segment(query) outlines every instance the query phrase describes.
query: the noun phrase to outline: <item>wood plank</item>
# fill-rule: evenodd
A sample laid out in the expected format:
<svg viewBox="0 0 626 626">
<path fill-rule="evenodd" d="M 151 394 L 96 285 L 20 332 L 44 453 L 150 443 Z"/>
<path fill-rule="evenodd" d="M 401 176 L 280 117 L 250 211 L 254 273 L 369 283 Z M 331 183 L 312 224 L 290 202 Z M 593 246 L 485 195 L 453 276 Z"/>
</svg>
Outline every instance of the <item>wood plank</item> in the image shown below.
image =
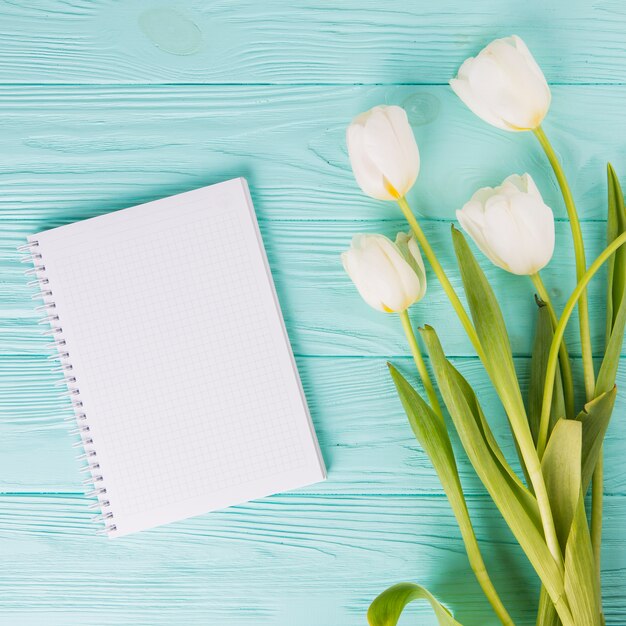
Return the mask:
<svg viewBox="0 0 626 626">
<path fill-rule="evenodd" d="M 301 626 L 350 626 L 364 623 L 364 615 L 370 601 L 389 584 L 403 580 L 419 580 L 446 602 L 464 624 L 496 624 L 470 571 L 454 519 L 444 498 L 276 496 L 117 540 L 95 537 L 84 499 L 63 494 L 46 496 L 0 496 L 0 549 L 4 557 L 0 611 L 12 625 L 38 619 L 40 623 L 69 626 L 86 622 L 108 625 L 189 623 L 294 624 Z M 534 577 L 497 512 L 486 498 L 475 498 L 469 503 L 487 565 L 504 600 L 519 626 L 534 624 L 537 588 Z M 622 533 L 626 520 L 625 497 L 611 497 L 606 500 L 603 595 L 609 624 L 623 624 L 625 616 L 623 604 L 626 582 Z M 409 610 L 403 624 L 436 624 L 424 606 L 416 605 Z"/>
<path fill-rule="evenodd" d="M 404 336 L 397 319 L 369 308 L 361 299 L 341 266 L 339 255 L 349 244 L 351 236 L 357 232 L 382 232 L 391 236 L 406 226 L 400 221 L 283 222 L 265 221 L 261 226 L 276 284 L 295 352 L 302 355 L 381 356 L 409 354 Z M 60 221 L 23 221 L 6 224 L 0 236 L 0 267 L 3 278 L 0 290 L 0 353 L 41 354 L 49 340 L 41 334 L 26 278 L 22 274 L 25 266 L 19 263 L 15 248 L 25 240 L 25 235 L 55 224 Z M 514 353 L 521 355 L 530 355 L 536 310 L 531 283 L 527 278 L 513 276 L 497 268 L 479 254 L 488 277 L 501 300 L 504 314 L 508 321 Z M 474 351 L 436 278 L 430 274 L 426 299 L 412 309 L 413 319 L 417 324 L 430 323 L 442 332 L 444 346 L 448 354 L 460 356 L 474 355 Z M 560 221 L 557 225 L 557 252 L 543 275 L 557 306 L 563 305 L 574 286 L 574 263 L 569 224 Z M 450 240 L 450 223 L 431 221 L 425 223 L 425 230 L 455 287 L 462 291 Z M 590 286 L 590 310 L 593 342 L 597 352 L 602 349 L 605 317 L 604 278 L 599 276 Z M 584 227 L 589 259 L 594 259 L 604 246 L 606 225 L 601 222 L 587 222 Z M 568 341 L 572 354 L 581 353 L 575 320 L 569 327 Z"/>
<path fill-rule="evenodd" d="M 510 35 L 512 26 L 528 42 L 551 82 L 623 82 L 626 52 L 622 44 L 626 18 L 619 2 L 571 3 L 565 9 L 537 0 L 520 4 L 512 0 L 495 3 L 485 0 L 474 1 L 470 11 L 460 11 L 454 0 L 444 0 L 436 3 L 395 1 L 382 5 L 374 0 L 346 0 L 340 4 L 242 0 L 206 4 L 198 0 L 182 0 L 173 5 L 139 2 L 42 0 L 26 3 L 4 2 L 0 8 L 0 39 L 3 49 L 0 70 L 1 82 L 51 83 L 259 83 L 361 83 L 400 82 L 445 83 L 455 73 L 461 62 L 494 37 Z"/>
<path fill-rule="evenodd" d="M 75 220 L 240 175 L 248 176 L 261 219 L 394 219 L 402 215 L 394 205 L 368 199 L 358 188 L 351 173 L 345 146 L 345 128 L 355 114 L 379 103 L 399 103 L 407 108 L 421 149 L 422 171 L 410 199 L 428 219 L 450 219 L 480 186 L 497 184 L 513 172 L 532 172 L 547 201 L 561 218 L 565 214 L 558 190 L 535 140 L 528 134 L 513 134 L 493 129 L 470 113 L 447 86 L 329 87 L 213 86 L 75 87 L 0 86 L 2 149 L 0 156 L 0 217 L 8 219 Z M 545 123 L 570 177 L 583 219 L 603 219 L 606 212 L 606 160 L 610 160 L 626 176 L 626 148 L 618 129 L 626 123 L 626 86 L 603 87 L 555 86 L 552 110 Z"/>
<path fill-rule="evenodd" d="M 442 489 L 429 461 L 413 437 L 390 380 L 384 359 L 299 357 L 298 364 L 323 454 L 329 470 L 329 480 L 300 490 L 309 494 L 442 494 Z M 4 357 L 0 361 L 0 492 L 82 492 L 75 451 L 70 448 L 72 441 L 61 418 L 69 413 L 66 399 L 60 399 L 54 384 L 58 377 L 50 373 L 48 365 L 42 357 Z M 608 494 L 626 495 L 626 459 L 623 453 L 626 443 L 626 396 L 621 392 L 618 396 L 613 418 L 606 440 L 605 489 Z M 490 383 L 476 359 L 454 359 L 455 364 L 474 386 L 493 428 L 508 458 L 517 466 L 507 423 Z M 468 494 L 485 493 L 454 436 L 461 476 Z M 529 359 L 517 359 L 516 364 L 525 390 L 529 372 Z M 415 378 L 410 359 L 393 359 L 411 379 Z M 617 383 L 621 390 L 626 389 L 626 359 L 623 359 Z M 576 361 L 575 374 L 579 381 L 582 375 L 580 362 Z"/>
</svg>

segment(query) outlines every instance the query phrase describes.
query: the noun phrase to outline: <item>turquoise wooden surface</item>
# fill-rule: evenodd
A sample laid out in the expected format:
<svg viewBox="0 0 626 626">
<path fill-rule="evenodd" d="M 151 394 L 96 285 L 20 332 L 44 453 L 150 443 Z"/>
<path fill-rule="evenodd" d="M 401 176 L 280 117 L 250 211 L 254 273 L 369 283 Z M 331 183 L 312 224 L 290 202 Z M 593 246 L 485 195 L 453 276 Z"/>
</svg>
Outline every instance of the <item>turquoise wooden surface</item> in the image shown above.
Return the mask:
<svg viewBox="0 0 626 626">
<path fill-rule="evenodd" d="M 494 184 L 513 171 L 531 171 L 558 217 L 558 252 L 545 274 L 555 300 L 562 304 L 573 283 L 573 262 L 562 202 L 532 137 L 507 134 L 489 128 L 464 109 L 445 84 L 465 57 L 494 37 L 516 32 L 527 40 L 553 85 L 553 106 L 546 124 L 570 173 L 591 258 L 601 249 L 604 235 L 605 160 L 625 174 L 626 12 L 619 1 L 551 3 L 478 0 L 467 7 L 457 2 L 373 2 L 184 1 L 43 0 L 28 3 L 0 2 L 0 269 L 0 589 L 0 625 L 203 624 L 302 626 L 362 625 L 369 601 L 388 583 L 417 579 L 438 594 L 467 626 L 495 623 L 467 564 L 459 534 L 432 469 L 410 433 L 384 367 L 389 357 L 411 373 L 409 356 L 395 319 L 367 309 L 341 270 L 337 257 L 355 231 L 393 232 L 404 226 L 397 208 L 362 196 L 351 177 L 343 137 L 351 116 L 379 102 L 403 104 L 408 112 L 422 151 L 423 169 L 412 196 L 446 268 L 453 268 L 448 231 L 455 210 L 479 185 Z M 112 542 L 93 535 L 68 435 L 59 419 L 65 407 L 55 391 L 15 248 L 27 233 L 239 175 L 249 179 L 281 302 L 329 472 L 328 482 Z M 608 624 L 626 624 L 626 418 L 626 396 L 620 395 L 608 436 L 603 577 Z M 488 565 L 518 624 L 532 624 L 536 589 L 533 576 L 465 460 L 459 463 Z M 427 298 L 413 313 L 414 319 L 441 327 L 447 352 L 477 387 L 501 441 L 508 431 L 499 405 L 437 283 L 431 279 Z M 503 301 L 519 372 L 527 381 L 533 306 L 529 283 L 484 265 Z M 603 279 L 593 285 L 590 300 L 596 352 L 601 348 Z M 401 624 L 433 624 L 429 611 L 415 606 Z M 581 352 L 574 332 L 568 339 L 574 355 Z M 617 384 L 626 389 L 626 367 L 622 367 Z"/>
</svg>

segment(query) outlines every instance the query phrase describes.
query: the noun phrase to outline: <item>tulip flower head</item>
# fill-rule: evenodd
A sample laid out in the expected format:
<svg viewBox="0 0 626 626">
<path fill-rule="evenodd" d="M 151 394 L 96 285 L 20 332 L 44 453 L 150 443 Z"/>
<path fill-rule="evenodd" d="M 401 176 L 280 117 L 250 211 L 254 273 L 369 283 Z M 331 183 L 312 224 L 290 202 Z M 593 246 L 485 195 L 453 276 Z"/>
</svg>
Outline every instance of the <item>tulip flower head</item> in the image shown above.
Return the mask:
<svg viewBox="0 0 626 626">
<path fill-rule="evenodd" d="M 457 214 L 460 224 L 484 254 L 496 265 L 509 272 L 520 275 L 531 275 L 536 273 L 548 263 L 553 255 L 555 240 L 554 217 L 551 209 L 545 204 L 537 187 L 529 174 L 511 175 L 498 187 L 493 188 L 487 187 L 479 189 Z"/>
<path fill-rule="evenodd" d="M 358 234 L 353 237 L 350 249 L 340 255 L 344 268 L 354 283 L 363 299 L 371 306 L 379 311 L 400 313 L 424 296 L 426 289 L 426 279 L 424 265 L 417 243 L 413 237 L 405 233 L 398 233 L 395 243 L 383 235 L 375 234 Z"/>
<path fill-rule="evenodd" d="M 405 196 L 414 184 L 419 172 L 420 160 L 417 144 L 405 111 L 400 106 L 377 106 L 372 109 L 357 116 L 347 128 L 347 145 L 352 168 L 357 182 L 364 192 L 375 199 L 386 200 L 396 200 Z"/>
<path fill-rule="evenodd" d="M 535 129 L 540 125 L 548 111 L 551 100 L 551 93 L 544 75 L 523 40 L 516 35 L 491 42 L 477 56 L 467 59 L 460 68 L 456 77 L 450 81 L 451 88 L 473 112 L 489 124 L 508 131 L 522 131 Z"/>
</svg>

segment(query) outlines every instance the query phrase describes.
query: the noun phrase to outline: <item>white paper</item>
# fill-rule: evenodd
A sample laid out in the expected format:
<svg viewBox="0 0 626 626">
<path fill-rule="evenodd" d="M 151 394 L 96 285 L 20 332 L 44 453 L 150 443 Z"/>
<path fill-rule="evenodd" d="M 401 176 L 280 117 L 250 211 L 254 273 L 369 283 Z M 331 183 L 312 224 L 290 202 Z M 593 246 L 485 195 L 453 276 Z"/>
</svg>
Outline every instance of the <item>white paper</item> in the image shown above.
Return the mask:
<svg viewBox="0 0 626 626">
<path fill-rule="evenodd" d="M 109 536 L 118 536 L 323 480 L 325 472 L 277 300 L 245 179 L 236 179 L 34 235 L 48 279 L 63 338 L 82 407 L 95 450 L 105 489 L 114 528 Z"/>
</svg>

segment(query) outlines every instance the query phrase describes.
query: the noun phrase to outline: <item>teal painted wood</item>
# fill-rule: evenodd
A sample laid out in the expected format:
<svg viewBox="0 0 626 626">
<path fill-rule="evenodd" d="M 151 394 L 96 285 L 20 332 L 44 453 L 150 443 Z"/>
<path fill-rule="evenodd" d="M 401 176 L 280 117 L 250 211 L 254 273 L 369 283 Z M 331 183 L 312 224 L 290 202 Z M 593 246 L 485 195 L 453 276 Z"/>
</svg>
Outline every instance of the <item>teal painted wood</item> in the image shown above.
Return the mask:
<svg viewBox="0 0 626 626">
<path fill-rule="evenodd" d="M 329 480 L 300 490 L 302 494 L 416 495 L 441 494 L 441 487 L 429 461 L 413 437 L 389 377 L 385 359 L 369 358 L 298 357 L 298 365 L 329 473 Z M 56 379 L 50 372 L 43 356 L 5 356 L 0 362 L 0 492 L 36 493 L 42 491 L 72 493 L 81 492 L 80 479 L 70 446 L 73 441 L 59 417 L 67 414 L 67 402 L 59 398 L 53 385 Z M 457 358 L 452 361 L 474 386 L 494 431 L 511 463 L 517 467 L 507 421 L 481 365 L 476 359 Z M 607 464 L 605 491 L 608 495 L 626 496 L 626 419 L 626 399 L 619 395 L 605 445 Z M 459 469 L 467 493 L 478 495 L 485 493 L 455 438 Z M 516 358 L 516 366 L 526 393 L 530 364 L 528 358 Z M 410 358 L 393 358 L 395 362 L 409 378 L 416 378 Z M 626 388 L 626 359 L 623 359 L 617 382 L 619 388 Z M 582 375 L 582 368 L 578 359 L 573 370 L 578 380 Z"/>
<path fill-rule="evenodd" d="M 0 40 L 5 51 L 0 67 L 2 82 L 35 83 L 245 83 L 446 83 L 461 62 L 494 37 L 510 35 L 513 29 L 528 41 L 552 82 L 623 83 L 626 52 L 623 44 L 626 16 L 619 0 L 557 4 L 535 0 L 520 3 L 513 0 L 477 0 L 467 8 L 452 0 L 433 2 L 425 0 L 401 1 L 358 0 L 302 2 L 240 0 L 205 3 L 200 0 L 114 2 L 110 0 L 88 1 L 38 0 L 25 3 L 4 2 L 0 7 Z"/>
<path fill-rule="evenodd" d="M 403 498 L 344 496 L 310 497 L 293 495 L 270 498 L 117 541 L 92 536 L 84 499 L 74 496 L 5 496 L 0 514 L 0 549 L 6 562 L 1 572 L 4 618 L 8 623 L 73 624 L 179 624 L 183 621 L 200 624 L 277 624 L 311 626 L 362 624 L 369 599 L 383 587 L 399 578 L 414 578 L 416 568 L 469 624 L 494 624 L 476 587 L 446 501 L 443 497 Z M 519 585 L 521 599 L 528 599 L 535 590 L 527 568 L 510 541 L 496 513 L 484 497 L 469 502 L 477 517 L 477 534 L 485 543 L 485 554 L 508 601 L 516 603 L 530 620 L 533 607 L 517 600 Z M 616 605 L 620 571 L 609 574 L 608 598 Z M 624 511 L 609 499 L 608 510 L 620 515 L 609 524 L 625 523 Z M 431 624 L 428 614 L 423 608 L 406 623 Z M 619 562 L 608 543 L 607 565 L 619 569 Z M 508 571 L 512 562 L 519 566 L 511 577 Z"/>
<path fill-rule="evenodd" d="M 3 624 L 103 625 L 258 624 L 296 626 L 338 626 L 363 624 L 368 601 L 388 584 L 405 579 L 417 579 L 429 585 L 438 596 L 446 600 L 464 625 L 493 626 L 498 622 L 490 614 L 467 563 L 458 532 L 444 497 L 334 496 L 316 497 L 296 495 L 276 496 L 115 541 L 93 536 L 84 497 L 51 494 L 35 496 L 10 495 L 1 499 L 0 535 Z M 506 603 L 513 608 L 518 624 L 534 624 L 535 583 L 522 555 L 487 498 L 468 499 L 487 564 Z M 624 545 L 622 536 L 626 518 L 623 498 L 607 497 L 604 596 L 611 624 L 624 624 Z M 413 607 L 400 624 L 427 626 L 435 623 L 424 607 Z"/>
<path fill-rule="evenodd" d="M 560 220 L 565 216 L 558 191 L 532 138 L 492 130 L 469 113 L 445 85 L 463 59 L 492 38 L 515 31 L 527 40 L 553 84 L 554 100 L 546 125 L 569 172 L 580 208 L 590 258 L 603 248 L 607 158 L 626 177 L 624 87 L 626 13 L 616 0 L 570 4 L 477 0 L 469 13 L 450 0 L 382 3 L 372 0 L 308 3 L 221 1 L 134 2 L 41 0 L 27 3 L 0 3 L 0 416 L 0 623 L 33 626 L 207 624 L 293 626 L 351 626 L 363 623 L 368 602 L 387 585 L 402 579 L 420 580 L 447 602 L 466 626 L 495 623 L 470 572 L 455 524 L 432 469 L 411 435 L 388 378 L 384 360 L 391 357 L 410 375 L 412 366 L 397 322 L 365 307 L 341 269 L 337 257 L 355 231 L 394 233 L 404 225 L 396 208 L 364 197 L 353 182 L 344 145 L 345 124 L 358 112 L 381 102 L 405 105 L 421 147 L 423 170 L 411 198 L 424 214 L 425 228 L 458 286 L 447 232 L 455 211 L 478 186 L 497 183 L 511 172 L 531 171 Z M 46 366 L 28 292 L 14 250 L 25 234 L 239 175 L 248 176 L 289 330 L 329 472 L 327 483 L 190 520 L 114 542 L 93 535 L 68 437 L 58 418 L 64 411 Z M 626 520 L 626 396 L 621 394 L 608 436 L 603 590 L 609 625 L 626 623 L 626 542 L 622 536 Z M 461 472 L 487 562 L 518 624 L 534 624 L 535 580 L 463 458 Z M 436 281 L 431 278 L 427 300 L 412 313 L 416 323 L 432 322 L 445 331 L 444 346 L 474 384 L 499 438 L 505 441 L 507 426 L 498 403 Z M 484 263 L 490 279 L 503 299 L 519 370 L 525 386 L 533 311 L 531 286 Z M 556 302 L 562 304 L 574 281 L 567 223 L 557 224 L 558 252 L 545 274 Z M 602 346 L 602 276 L 590 291 L 596 351 Z M 434 624 L 424 607 L 414 607 L 400 624 Z M 573 332 L 568 340 L 575 354 L 580 348 Z M 617 384 L 625 388 L 626 367 L 622 367 Z"/>
<path fill-rule="evenodd" d="M 358 113 L 382 102 L 406 106 L 423 156 L 420 176 L 410 198 L 428 219 L 450 219 L 479 186 L 499 184 L 509 173 L 530 171 L 559 217 L 566 216 L 560 195 L 536 141 L 528 134 L 512 134 L 492 128 L 474 116 L 446 86 L 108 86 L 0 86 L 0 129 L 5 149 L 0 156 L 0 215 L 10 220 L 38 219 L 44 222 L 78 219 L 240 175 L 249 177 L 261 219 L 373 219 L 400 217 L 400 212 L 388 203 L 374 201 L 360 193 L 351 173 L 345 145 L 345 126 Z M 626 85 L 622 86 L 554 86 L 553 104 L 545 124 L 570 177 L 583 219 L 603 219 L 606 212 L 606 163 L 609 159 L 626 180 L 626 148 L 618 131 L 625 124 Z"/>
<path fill-rule="evenodd" d="M 407 226 L 401 221 L 273 221 L 263 221 L 261 227 L 294 349 L 298 355 L 382 356 L 410 355 L 400 325 L 394 318 L 371 309 L 363 303 L 341 266 L 338 254 L 348 247 L 352 235 L 358 232 L 381 232 L 391 236 Z M 16 246 L 23 242 L 28 234 L 61 221 L 11 221 L 0 236 L 0 264 L 4 279 L 0 289 L 8 305 L 0 314 L 0 353 L 41 354 L 48 341 L 41 333 L 30 297 L 32 292 L 22 274 L 23 266 L 17 263 Z M 512 276 L 494 266 L 480 255 L 482 264 L 497 293 L 502 296 L 502 307 L 509 326 L 513 351 L 519 355 L 530 355 L 536 309 L 531 282 L 523 277 Z M 442 340 L 449 355 L 470 356 L 475 354 L 438 281 L 429 273 L 428 299 L 413 309 L 412 316 L 417 324 L 430 323 L 442 331 Z M 569 224 L 561 221 L 557 225 L 557 254 L 543 273 L 557 305 L 563 304 L 575 284 L 573 266 L 574 262 Z M 450 222 L 432 220 L 425 223 L 425 230 L 456 288 L 462 290 L 450 239 Z M 596 352 L 601 351 L 604 341 L 604 282 L 602 274 L 590 286 L 590 311 Z M 584 229 L 589 258 L 593 258 L 605 247 L 605 222 L 585 222 Z M 568 341 L 572 354 L 581 353 L 575 324 L 569 328 Z"/>
</svg>

